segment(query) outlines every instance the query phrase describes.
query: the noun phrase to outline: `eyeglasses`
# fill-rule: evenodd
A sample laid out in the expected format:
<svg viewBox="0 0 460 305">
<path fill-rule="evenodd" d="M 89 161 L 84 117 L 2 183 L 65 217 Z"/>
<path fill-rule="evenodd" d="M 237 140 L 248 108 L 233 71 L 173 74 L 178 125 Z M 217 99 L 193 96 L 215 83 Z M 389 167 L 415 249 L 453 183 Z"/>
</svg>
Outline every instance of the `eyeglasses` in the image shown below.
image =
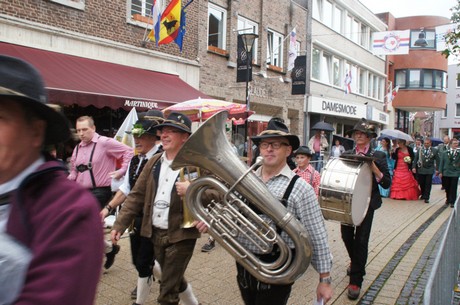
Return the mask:
<svg viewBox="0 0 460 305">
<path fill-rule="evenodd" d="M 280 147 L 284 145 L 285 146 L 290 146 L 289 144 L 282 142 L 263 142 L 259 144 L 259 148 L 262 149 L 269 149 L 267 148 L 271 145 L 273 149 L 278 150 L 276 149 L 280 149 Z"/>
</svg>

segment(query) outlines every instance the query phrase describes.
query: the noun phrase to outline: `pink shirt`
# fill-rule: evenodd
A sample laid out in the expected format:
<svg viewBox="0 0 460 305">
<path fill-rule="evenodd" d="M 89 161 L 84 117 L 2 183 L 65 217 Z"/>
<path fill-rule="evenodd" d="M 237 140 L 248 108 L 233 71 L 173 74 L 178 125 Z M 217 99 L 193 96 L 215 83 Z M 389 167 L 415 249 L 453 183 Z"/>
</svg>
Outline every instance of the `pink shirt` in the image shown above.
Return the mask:
<svg viewBox="0 0 460 305">
<path fill-rule="evenodd" d="M 88 165 L 93 147 L 97 142 L 92 160 L 93 173 L 97 187 L 105 187 L 111 185 L 111 178 L 110 173 L 116 170 L 117 160 L 120 160 L 121 167 L 117 170 L 120 174 L 124 175 L 126 172 L 130 161 L 133 156 L 133 148 L 119 142 L 114 139 L 98 135 L 96 132 L 91 141 L 92 142 L 86 143 L 80 142 L 74 150 L 71 159 L 71 164 L 70 173 L 67 179 L 77 181 L 79 184 L 88 189 L 93 187 L 89 170 L 80 173 L 75 169 L 79 164 Z M 78 155 L 77 152 L 77 148 L 78 146 Z"/>
</svg>

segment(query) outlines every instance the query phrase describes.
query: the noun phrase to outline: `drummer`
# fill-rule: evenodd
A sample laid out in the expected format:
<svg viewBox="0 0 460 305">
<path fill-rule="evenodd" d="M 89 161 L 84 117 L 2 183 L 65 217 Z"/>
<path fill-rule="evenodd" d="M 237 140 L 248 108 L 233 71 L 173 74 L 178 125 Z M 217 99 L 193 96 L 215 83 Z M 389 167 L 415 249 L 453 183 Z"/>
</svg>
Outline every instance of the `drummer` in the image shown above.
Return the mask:
<svg viewBox="0 0 460 305">
<path fill-rule="evenodd" d="M 342 157 L 346 158 L 346 155 L 359 155 L 373 158 L 373 161 L 364 161 L 369 162 L 372 173 L 372 187 L 370 204 L 363 222 L 359 226 L 341 225 L 341 235 L 350 258 L 350 266 L 347 270 L 347 273 L 350 277 L 348 288 L 348 298 L 352 300 L 358 299 L 360 294 L 366 266 L 368 255 L 368 246 L 373 219 L 375 210 L 381 207 L 382 201 L 379 190 L 378 185 L 386 189 L 390 187 L 391 181 L 385 154 L 380 151 L 375 151 L 371 146 L 371 140 L 376 137 L 374 126 L 369 124 L 364 118 L 354 126 L 354 128 L 348 133 L 352 133 L 356 145 L 354 149 L 345 152 Z"/>
</svg>

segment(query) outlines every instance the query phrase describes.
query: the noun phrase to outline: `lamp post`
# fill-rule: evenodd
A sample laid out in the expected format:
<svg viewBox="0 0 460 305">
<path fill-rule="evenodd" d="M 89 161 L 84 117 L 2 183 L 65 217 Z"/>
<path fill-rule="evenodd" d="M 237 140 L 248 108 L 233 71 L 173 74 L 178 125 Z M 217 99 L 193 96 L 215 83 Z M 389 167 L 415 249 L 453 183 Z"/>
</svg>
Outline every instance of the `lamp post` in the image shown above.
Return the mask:
<svg viewBox="0 0 460 305">
<path fill-rule="evenodd" d="M 252 67 L 252 51 L 254 44 L 256 38 L 257 40 L 258 36 L 258 35 L 254 33 L 245 33 L 247 34 L 242 34 L 240 35 L 242 39 L 244 48 L 246 55 L 246 103 L 247 111 L 251 110 L 250 109 L 249 92 L 250 67 L 251 65 Z"/>
<path fill-rule="evenodd" d="M 250 67 L 252 67 L 252 51 L 255 41 L 258 37 L 258 35 L 254 33 L 246 33 L 244 34 L 240 34 L 241 38 L 242 38 L 244 50 L 246 54 L 246 95 L 245 93 L 246 101 L 246 111 L 249 112 L 250 110 L 249 87 L 250 73 Z M 252 154 L 250 152 L 250 145 L 248 135 L 248 119 L 245 122 L 245 142 L 247 146 L 246 148 L 246 152 L 248 159 L 248 165 L 251 161 L 250 158 Z"/>
</svg>

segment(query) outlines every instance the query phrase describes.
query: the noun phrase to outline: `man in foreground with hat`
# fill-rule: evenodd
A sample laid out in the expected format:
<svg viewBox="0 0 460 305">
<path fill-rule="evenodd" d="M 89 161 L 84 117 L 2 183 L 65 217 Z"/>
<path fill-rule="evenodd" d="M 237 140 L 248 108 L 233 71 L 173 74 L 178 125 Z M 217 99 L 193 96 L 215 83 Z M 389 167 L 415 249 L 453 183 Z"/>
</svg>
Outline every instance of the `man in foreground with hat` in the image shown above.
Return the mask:
<svg viewBox="0 0 460 305">
<path fill-rule="evenodd" d="M 328 244 L 326 228 L 315 193 L 312 187 L 293 173 L 287 164 L 287 158 L 293 151 L 299 147 L 299 140 L 297 136 L 289 134 L 289 130 L 283 122 L 273 121 L 266 130 L 251 139 L 258 147 L 264 163 L 254 172 L 266 185 L 271 193 L 277 198 L 286 198 L 286 208 L 291 213 L 302 223 L 311 238 L 313 248 L 312 263 L 320 275 L 317 290 L 317 300 L 323 299 L 326 303 L 332 296 L 332 292 L 330 272 L 332 265 L 332 258 Z M 292 284 L 274 285 L 261 282 L 242 267 L 237 263 L 237 273 L 238 285 L 245 305 L 286 305 L 291 292 Z M 284 231 L 281 236 L 289 246 L 293 247 L 292 241 Z M 279 254 L 274 251 L 263 256 L 269 256 L 270 260 L 275 259 Z M 254 245 L 250 250 L 257 255 L 257 249 Z"/>
<path fill-rule="evenodd" d="M 300 146 L 294 153 L 295 159 L 298 166 L 292 171 L 305 180 L 309 184 L 312 186 L 317 197 L 319 194 L 319 188 L 321 180 L 321 177 L 318 171 L 316 171 L 314 167 L 310 164 L 312 157 L 312 153 L 310 149 L 306 146 Z"/>
<path fill-rule="evenodd" d="M 375 209 L 380 208 L 382 201 L 378 185 L 386 189 L 390 188 L 391 180 L 386 159 L 385 153 L 374 150 L 371 146 L 371 141 L 376 135 L 374 126 L 370 124 L 363 118 L 361 121 L 356 124 L 352 130 L 347 133 L 351 133 L 356 145 L 354 149 L 344 152 L 341 157 L 345 159 L 347 155 L 355 155 L 373 157 L 374 159 L 370 164 L 370 168 L 372 172 L 372 186 L 371 197 L 369 207 L 362 223 L 358 226 L 354 226 L 343 224 L 341 226 L 341 235 L 351 261 L 350 267 L 347 271 L 350 277 L 350 281 L 348 287 L 348 298 L 355 301 L 359 297 L 364 276 L 366 274 L 365 270 L 368 254 L 368 246 L 373 219 Z"/>
<path fill-rule="evenodd" d="M 159 136 L 157 136 L 157 130 L 155 127 L 163 121 L 161 110 L 158 113 L 155 120 L 140 119 L 134 125 L 131 131 L 127 132 L 133 135 L 137 154 L 131 160 L 127 170 L 127 174 L 124 177 L 123 182 L 114 196 L 106 206 L 101 211 L 102 220 L 110 214 L 119 206 L 123 203 L 133 187 L 148 160 L 155 154 L 159 152 Z M 151 239 L 143 237 L 140 234 L 142 219 L 142 213 L 136 216 L 130 235 L 132 261 L 138 272 L 137 286 L 132 293 L 132 297 L 137 301 L 133 304 L 145 304 L 150 291 L 150 288 L 153 281 L 152 273 L 154 265 L 158 270 L 158 264 L 154 264 L 154 259 L 153 246 Z"/>
<path fill-rule="evenodd" d="M 91 194 L 80 186 L 66 179 L 67 170 L 63 164 L 44 152 L 44 146 L 65 142 L 70 136 L 68 121 L 59 113 L 46 105 L 47 100 L 43 81 L 36 69 L 20 59 L 0 55 L 0 160 L 0 248 L 0 299 L 2 304 L 93 304 L 102 264 L 103 238 L 96 200 Z"/>
<path fill-rule="evenodd" d="M 185 271 L 192 256 L 196 241 L 201 236 L 196 228 L 182 228 L 183 218 L 183 203 L 182 198 L 190 182 L 178 182 L 179 170 L 172 170 L 170 166 L 182 146 L 187 140 L 191 133 L 191 120 L 186 116 L 177 112 L 171 112 L 167 119 L 157 127 L 161 132 L 161 136 L 164 152 L 156 155 L 149 159 L 131 192 L 129 194 L 113 226 L 111 234 L 112 240 L 115 244 L 119 240 L 122 234 L 139 213 L 143 212 L 143 216 L 141 228 L 141 235 L 152 240 L 154 247 L 154 254 L 161 267 L 162 271 L 158 303 L 164 305 L 178 305 L 180 296 L 182 304 L 198 304 L 192 293 L 188 295 L 194 299 L 186 300 L 184 295 L 179 294 L 187 291 L 191 291 L 191 287 L 184 278 Z"/>
</svg>

